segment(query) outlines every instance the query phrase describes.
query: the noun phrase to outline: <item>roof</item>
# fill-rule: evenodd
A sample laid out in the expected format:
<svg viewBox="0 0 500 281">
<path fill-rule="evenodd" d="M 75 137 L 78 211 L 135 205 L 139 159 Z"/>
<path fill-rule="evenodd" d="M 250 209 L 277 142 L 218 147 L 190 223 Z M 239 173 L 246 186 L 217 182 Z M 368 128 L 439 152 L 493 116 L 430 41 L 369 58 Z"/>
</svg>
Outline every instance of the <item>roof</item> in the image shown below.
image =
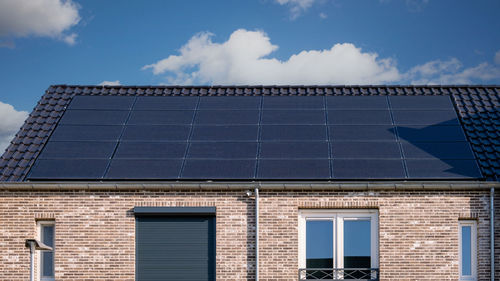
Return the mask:
<svg viewBox="0 0 500 281">
<path fill-rule="evenodd" d="M 56 85 L 48 89 L 0 159 L 0 181 L 25 181 L 28 173 L 61 118 L 67 106 L 75 95 L 88 96 L 240 96 L 391 96 L 451 96 L 453 102 L 461 124 L 470 143 L 483 175 L 488 180 L 497 182 L 500 178 L 500 86 L 191 86 L 86 86 Z"/>
</svg>

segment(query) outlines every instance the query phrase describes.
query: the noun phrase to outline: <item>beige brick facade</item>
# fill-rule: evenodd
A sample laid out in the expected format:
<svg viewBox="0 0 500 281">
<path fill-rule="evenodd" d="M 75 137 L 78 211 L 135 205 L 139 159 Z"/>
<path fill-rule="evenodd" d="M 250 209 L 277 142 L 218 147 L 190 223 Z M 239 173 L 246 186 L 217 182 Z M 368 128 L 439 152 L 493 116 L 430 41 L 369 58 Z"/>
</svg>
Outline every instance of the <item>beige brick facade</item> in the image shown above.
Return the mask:
<svg viewBox="0 0 500 281">
<path fill-rule="evenodd" d="M 215 206 L 217 210 L 216 219 L 217 266 L 216 271 L 218 281 L 241 280 L 253 280 L 255 265 L 254 247 L 255 241 L 254 198 L 246 196 L 244 190 L 170 191 L 161 188 L 157 191 L 150 190 L 106 191 L 77 190 L 57 191 L 0 191 L 0 281 L 29 280 L 29 251 L 24 246 L 24 240 L 36 236 L 36 220 L 55 220 L 56 226 L 55 254 L 56 280 L 88 281 L 121 280 L 134 280 L 135 254 L 135 219 L 132 209 L 136 206 Z M 293 191 L 260 190 L 260 281 L 280 281 L 297 280 L 298 258 L 298 210 L 304 208 L 347 209 L 359 208 L 379 210 L 379 255 L 381 280 L 458 280 L 458 220 L 463 219 L 476 219 L 478 224 L 478 270 L 479 280 L 489 280 L 490 270 L 489 189 L 453 191 L 423 190 L 394 191 L 386 190 L 358 191 L 297 190 Z M 500 224 L 498 219 L 496 223 L 497 274 L 500 278 Z M 500 197 L 497 192 L 496 206 L 500 206 Z M 500 208 L 497 208 L 497 218 L 500 218 Z"/>
</svg>

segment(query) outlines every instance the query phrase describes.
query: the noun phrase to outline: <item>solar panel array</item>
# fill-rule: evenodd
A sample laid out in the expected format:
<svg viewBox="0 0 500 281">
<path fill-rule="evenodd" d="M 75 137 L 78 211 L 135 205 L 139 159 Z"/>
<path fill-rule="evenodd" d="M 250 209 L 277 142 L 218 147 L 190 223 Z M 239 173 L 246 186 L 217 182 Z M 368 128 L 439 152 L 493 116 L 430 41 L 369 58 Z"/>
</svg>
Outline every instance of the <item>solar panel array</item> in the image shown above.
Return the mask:
<svg viewBox="0 0 500 281">
<path fill-rule="evenodd" d="M 445 96 L 362 96 L 298 96 L 185 97 L 75 96 L 71 102 L 29 174 L 28 179 L 137 180 L 214 180 L 218 179 L 237 180 L 278 180 L 421 179 L 456 179 L 481 178 L 480 172 L 449 97 Z"/>
</svg>

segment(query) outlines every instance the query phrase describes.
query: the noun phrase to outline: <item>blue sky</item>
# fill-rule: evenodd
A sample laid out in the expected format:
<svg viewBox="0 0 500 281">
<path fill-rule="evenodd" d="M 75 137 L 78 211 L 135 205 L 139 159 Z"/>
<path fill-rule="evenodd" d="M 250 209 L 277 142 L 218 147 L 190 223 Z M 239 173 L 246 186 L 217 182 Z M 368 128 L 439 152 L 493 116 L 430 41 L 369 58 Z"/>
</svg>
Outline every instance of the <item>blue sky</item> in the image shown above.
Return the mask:
<svg viewBox="0 0 500 281">
<path fill-rule="evenodd" d="M 34 106 L 47 87 L 52 84 L 99 84 L 105 81 L 127 85 L 197 84 L 211 85 L 228 84 L 500 84 L 500 1 L 494 0 L 277 0 L 180 1 L 68 0 L 0 0 L 0 143 L 11 136 Z"/>
</svg>

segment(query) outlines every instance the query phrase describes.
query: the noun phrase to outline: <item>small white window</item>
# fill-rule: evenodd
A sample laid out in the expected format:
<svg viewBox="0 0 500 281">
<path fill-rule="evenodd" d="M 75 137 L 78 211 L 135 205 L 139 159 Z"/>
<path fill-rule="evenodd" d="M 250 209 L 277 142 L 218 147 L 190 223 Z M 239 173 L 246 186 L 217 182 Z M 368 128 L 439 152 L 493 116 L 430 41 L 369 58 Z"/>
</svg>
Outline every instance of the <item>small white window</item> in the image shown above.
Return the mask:
<svg viewBox="0 0 500 281">
<path fill-rule="evenodd" d="M 378 278 L 378 210 L 363 210 L 301 210 L 299 220 L 299 272 L 300 280 L 321 279 L 357 279 L 370 280 Z"/>
<path fill-rule="evenodd" d="M 39 270 L 40 281 L 52 281 L 55 279 L 54 270 L 54 257 L 55 225 L 55 221 L 38 221 L 38 230 L 39 240 L 44 244 L 53 248 L 52 252 L 44 250 L 39 252 Z"/>
<path fill-rule="evenodd" d="M 476 221 L 471 220 L 463 221 L 459 221 L 459 262 L 460 280 L 477 280 L 477 225 Z"/>
</svg>

